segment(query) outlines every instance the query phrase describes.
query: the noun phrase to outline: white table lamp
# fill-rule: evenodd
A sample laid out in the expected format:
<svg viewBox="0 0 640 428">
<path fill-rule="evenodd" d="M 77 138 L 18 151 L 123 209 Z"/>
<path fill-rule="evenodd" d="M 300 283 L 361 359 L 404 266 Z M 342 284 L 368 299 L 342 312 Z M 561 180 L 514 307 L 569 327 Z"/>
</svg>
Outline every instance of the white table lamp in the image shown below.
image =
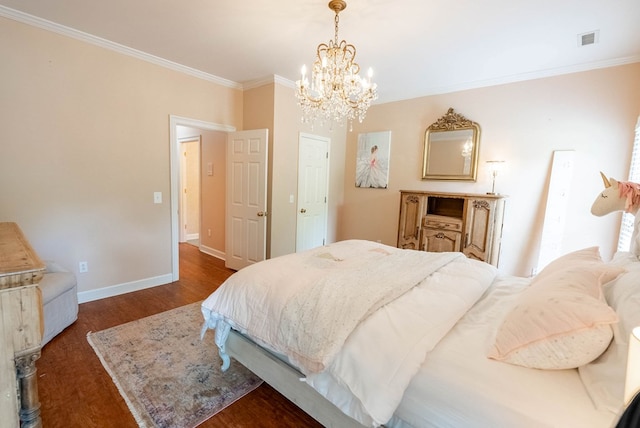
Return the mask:
<svg viewBox="0 0 640 428">
<path fill-rule="evenodd" d="M 491 192 L 487 192 L 488 195 L 494 195 L 496 194 L 495 190 L 495 186 L 496 178 L 503 170 L 504 165 L 505 161 L 501 160 L 490 160 L 486 161 L 492 180 L 492 187 Z"/>
</svg>

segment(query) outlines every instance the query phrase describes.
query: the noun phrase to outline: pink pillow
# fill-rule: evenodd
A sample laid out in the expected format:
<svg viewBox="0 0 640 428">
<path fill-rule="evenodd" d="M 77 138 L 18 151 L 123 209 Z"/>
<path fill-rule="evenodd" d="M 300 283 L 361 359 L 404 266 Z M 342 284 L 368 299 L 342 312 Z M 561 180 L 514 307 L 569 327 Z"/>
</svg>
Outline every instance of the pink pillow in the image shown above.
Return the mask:
<svg viewBox="0 0 640 428">
<path fill-rule="evenodd" d="M 562 369 L 575 368 L 591 362 L 605 351 L 614 335 L 610 325 L 618 321 L 617 313 L 607 305 L 603 296 L 602 285 L 618 277 L 625 270 L 619 267 L 604 264 L 600 258 L 597 246 L 562 256 L 547 266 L 520 295 L 515 305 L 505 317 L 497 332 L 495 342 L 489 354 L 490 358 L 525 367 L 543 369 Z"/>
<path fill-rule="evenodd" d="M 595 246 L 568 253 L 551 262 L 541 271 L 536 275 L 535 280 L 539 280 L 549 275 L 568 269 L 575 269 L 581 266 L 600 266 L 604 263 L 599 252 L 599 247 Z"/>
</svg>

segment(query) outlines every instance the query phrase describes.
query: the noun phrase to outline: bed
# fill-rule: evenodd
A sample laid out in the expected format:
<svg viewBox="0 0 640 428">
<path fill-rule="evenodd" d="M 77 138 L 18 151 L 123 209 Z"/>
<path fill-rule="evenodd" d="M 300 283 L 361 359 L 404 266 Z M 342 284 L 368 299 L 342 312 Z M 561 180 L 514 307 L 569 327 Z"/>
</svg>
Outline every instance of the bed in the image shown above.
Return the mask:
<svg viewBox="0 0 640 428">
<path fill-rule="evenodd" d="M 620 252 L 611 262 L 602 262 L 597 246 L 570 253 L 549 264 L 535 278 L 503 277 L 493 266 L 467 258 L 459 253 L 433 253 L 399 249 L 370 241 L 348 240 L 258 263 L 238 271 L 202 303 L 203 333 L 214 329 L 224 371 L 234 359 L 248 367 L 325 426 L 345 427 L 380 426 L 401 428 L 416 427 L 610 427 L 621 412 L 629 330 L 640 323 L 640 264 L 635 256 Z"/>
</svg>

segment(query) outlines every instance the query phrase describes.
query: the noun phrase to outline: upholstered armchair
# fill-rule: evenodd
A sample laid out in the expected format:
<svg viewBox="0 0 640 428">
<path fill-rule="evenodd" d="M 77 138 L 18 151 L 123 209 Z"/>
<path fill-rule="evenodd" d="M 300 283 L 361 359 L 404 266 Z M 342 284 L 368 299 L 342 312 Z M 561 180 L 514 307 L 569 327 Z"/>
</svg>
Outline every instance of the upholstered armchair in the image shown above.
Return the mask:
<svg viewBox="0 0 640 428">
<path fill-rule="evenodd" d="M 54 337 L 71 324 L 77 320 L 78 312 L 77 285 L 76 277 L 73 273 L 66 270 L 55 262 L 47 261 L 45 274 L 39 285 L 42 292 L 44 327 L 42 346 L 46 344 Z"/>
</svg>

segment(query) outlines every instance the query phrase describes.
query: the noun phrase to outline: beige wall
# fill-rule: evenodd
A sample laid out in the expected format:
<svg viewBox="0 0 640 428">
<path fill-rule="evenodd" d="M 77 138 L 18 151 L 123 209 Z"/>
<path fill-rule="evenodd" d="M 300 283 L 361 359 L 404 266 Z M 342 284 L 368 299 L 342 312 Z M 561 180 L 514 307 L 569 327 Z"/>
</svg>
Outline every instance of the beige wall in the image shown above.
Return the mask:
<svg viewBox="0 0 640 428">
<path fill-rule="evenodd" d="M 296 100 L 294 89 L 280 85 L 276 85 L 275 100 L 276 109 L 275 114 L 276 131 L 274 133 L 274 138 L 278 144 L 274 157 L 273 171 L 275 176 L 273 188 L 273 198 L 278 208 L 272 233 L 283 239 L 273 240 L 272 246 L 275 256 L 295 252 L 296 243 L 297 199 L 298 149 L 300 132 L 329 138 L 329 176 L 327 210 L 327 242 L 334 242 L 337 238 L 337 227 L 339 220 L 339 210 L 343 203 L 344 197 L 344 174 L 346 138 L 345 127 L 335 126 L 331 129 L 325 126 L 305 124 L 301 123 L 301 112 Z M 294 195 L 294 203 L 290 203 L 290 195 Z"/>
<path fill-rule="evenodd" d="M 42 259 L 54 259 L 66 268 L 77 273 L 78 261 L 88 261 L 89 273 L 78 274 L 79 292 L 85 292 L 123 284 L 152 285 L 170 280 L 171 256 L 169 116 L 175 115 L 242 128 L 242 92 L 189 76 L 124 55 L 0 17 L 0 71 L 0 116 L 2 120 L 0 148 L 0 221 L 17 221 Z M 154 191 L 163 192 L 163 204 L 153 204 Z"/>
<path fill-rule="evenodd" d="M 244 121 L 245 129 L 269 128 L 269 160 L 268 185 L 269 191 L 268 202 L 268 257 L 274 257 L 295 252 L 296 238 L 297 205 L 295 201 L 297 197 L 298 143 L 300 132 L 310 133 L 330 138 L 330 158 L 327 238 L 330 243 L 336 240 L 339 209 L 343 202 L 344 185 L 345 127 L 336 126 L 332 129 L 319 126 L 312 127 L 300 122 L 301 114 L 295 98 L 293 89 L 281 84 L 274 83 L 247 90 L 244 94 Z M 290 195 L 294 195 L 294 202 L 290 203 Z"/>
<path fill-rule="evenodd" d="M 503 272 L 528 276 L 536 266 L 543 222 L 552 156 L 555 150 L 575 150 L 575 163 L 561 253 L 598 244 L 605 258 L 612 256 L 617 238 L 619 215 L 615 213 L 601 219 L 590 215 L 590 206 L 602 187 L 599 170 L 617 178 L 626 179 L 633 139 L 633 129 L 640 111 L 640 63 L 423 98 L 372 106 L 363 124 L 354 126 L 354 132 L 348 135 L 345 174 L 345 206 L 339 224 L 339 239 L 358 238 L 377 240 L 395 246 L 398 226 L 399 189 L 484 193 L 491 190 L 491 181 L 486 168 L 486 160 L 507 160 L 505 173 L 497 178 L 496 191 L 508 195 L 500 268 Z M 475 183 L 427 181 L 420 180 L 425 128 L 445 114 L 450 107 L 481 126 L 481 135 L 478 178 Z M 389 189 L 359 189 L 354 186 L 357 133 L 392 130 Z"/>
<path fill-rule="evenodd" d="M 205 252 L 221 257 L 225 256 L 225 212 L 226 190 L 226 132 L 202 130 L 201 172 L 201 201 L 202 207 L 200 237 L 200 242 Z M 213 176 L 207 174 L 207 163 L 212 163 Z"/>
</svg>

